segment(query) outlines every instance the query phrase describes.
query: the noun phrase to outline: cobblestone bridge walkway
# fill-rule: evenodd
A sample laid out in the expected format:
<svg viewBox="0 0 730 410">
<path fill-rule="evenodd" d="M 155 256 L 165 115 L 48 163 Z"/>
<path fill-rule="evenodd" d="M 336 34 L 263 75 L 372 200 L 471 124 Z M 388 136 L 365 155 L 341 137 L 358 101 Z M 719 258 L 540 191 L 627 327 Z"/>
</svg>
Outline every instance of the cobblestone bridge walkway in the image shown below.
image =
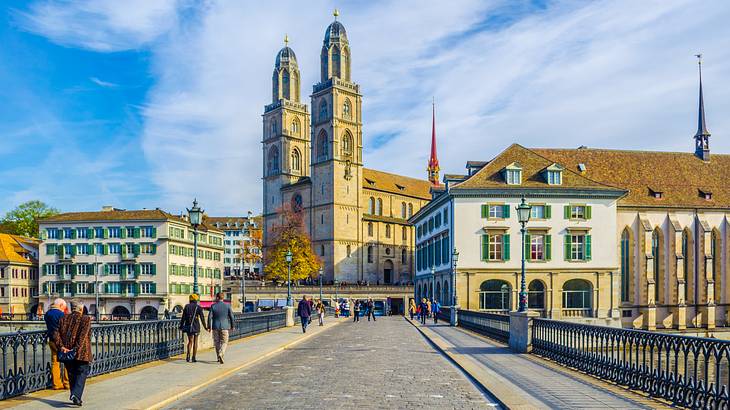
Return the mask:
<svg viewBox="0 0 730 410">
<path fill-rule="evenodd" d="M 400 317 L 382 317 L 375 322 L 361 321 L 357 323 L 347 322 L 331 328 L 265 361 L 236 373 L 225 380 L 211 385 L 191 396 L 183 398 L 169 407 L 175 409 L 217 409 L 352 408 L 425 408 L 492 409 L 497 407 L 493 398 L 477 389 L 464 374 L 433 348 L 412 325 Z"/>
</svg>

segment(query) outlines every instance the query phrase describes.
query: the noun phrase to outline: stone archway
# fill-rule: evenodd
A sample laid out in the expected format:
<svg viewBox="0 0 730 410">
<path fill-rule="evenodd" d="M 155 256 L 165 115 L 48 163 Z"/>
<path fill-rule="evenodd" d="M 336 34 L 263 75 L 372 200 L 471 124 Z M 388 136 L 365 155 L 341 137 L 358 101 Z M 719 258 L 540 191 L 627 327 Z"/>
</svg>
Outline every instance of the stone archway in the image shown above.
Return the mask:
<svg viewBox="0 0 730 410">
<path fill-rule="evenodd" d="M 131 318 L 131 314 L 129 310 L 125 307 L 120 305 L 115 307 L 114 307 L 112 311 L 112 319 L 115 320 L 130 320 Z"/>
<path fill-rule="evenodd" d="M 157 309 L 152 306 L 146 306 L 141 310 L 140 315 L 140 320 L 157 320 L 159 314 L 158 309 Z"/>
</svg>

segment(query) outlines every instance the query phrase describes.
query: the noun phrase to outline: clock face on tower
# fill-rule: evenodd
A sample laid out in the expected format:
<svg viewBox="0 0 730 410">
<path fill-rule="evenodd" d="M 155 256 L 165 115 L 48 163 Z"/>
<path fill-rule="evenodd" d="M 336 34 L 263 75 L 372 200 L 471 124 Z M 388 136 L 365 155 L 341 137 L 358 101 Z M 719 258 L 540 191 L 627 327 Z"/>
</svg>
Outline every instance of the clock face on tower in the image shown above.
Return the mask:
<svg viewBox="0 0 730 410">
<path fill-rule="evenodd" d="M 303 207 L 303 202 L 301 194 L 297 193 L 292 197 L 291 203 L 292 201 L 292 209 L 297 213 L 302 211 Z"/>
</svg>

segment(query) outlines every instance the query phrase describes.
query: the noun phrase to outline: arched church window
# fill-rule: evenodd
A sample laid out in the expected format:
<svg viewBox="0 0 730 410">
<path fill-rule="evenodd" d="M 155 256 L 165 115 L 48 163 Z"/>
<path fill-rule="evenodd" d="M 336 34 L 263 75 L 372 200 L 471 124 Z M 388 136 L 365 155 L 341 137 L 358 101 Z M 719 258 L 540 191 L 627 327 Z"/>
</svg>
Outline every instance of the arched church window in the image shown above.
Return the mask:
<svg viewBox="0 0 730 410">
<path fill-rule="evenodd" d="M 402 264 L 406 264 L 407 262 L 407 253 L 406 249 L 402 249 L 401 254 L 401 262 Z"/>
<path fill-rule="evenodd" d="M 347 245 L 346 248 L 346 252 L 347 258 L 350 258 L 351 256 L 351 245 Z"/>
<path fill-rule="evenodd" d="M 340 51 L 338 47 L 334 46 L 332 52 L 332 77 L 341 77 Z"/>
<path fill-rule="evenodd" d="M 370 222 L 368 224 L 368 236 L 372 237 L 373 235 L 373 224 L 374 223 Z"/>
<path fill-rule="evenodd" d="M 270 125 L 271 135 L 272 136 L 278 135 L 277 134 L 277 125 L 276 120 L 272 120 Z"/>
<path fill-rule="evenodd" d="M 382 216 L 382 208 L 383 202 L 382 204 L 382 199 L 378 198 L 376 204 L 376 214 Z"/>
<path fill-rule="evenodd" d="M 301 157 L 300 153 L 298 149 L 294 148 L 292 151 L 291 156 L 291 167 L 292 171 L 297 172 L 301 171 Z"/>
<path fill-rule="evenodd" d="M 405 241 L 407 240 L 408 236 L 407 237 L 408 230 L 406 226 L 403 226 L 402 229 L 402 240 Z"/>
<path fill-rule="evenodd" d="M 290 90 L 289 74 L 288 70 L 284 70 L 282 76 L 283 99 L 291 99 Z"/>
<path fill-rule="evenodd" d="M 348 157 L 352 155 L 353 144 L 353 140 L 352 135 L 348 132 L 350 131 L 346 131 L 343 137 L 342 144 L 342 152 L 343 156 Z"/>
<path fill-rule="evenodd" d="M 279 152 L 278 147 L 274 146 L 269 149 L 267 161 L 267 167 L 269 175 L 277 174 L 279 170 Z"/>
<path fill-rule="evenodd" d="M 327 119 L 328 117 L 328 106 L 326 100 L 323 99 L 320 103 L 319 114 L 319 120 L 322 121 Z"/>
<path fill-rule="evenodd" d="M 349 100 L 350 99 L 345 99 L 345 101 L 343 105 L 343 117 L 349 119 L 350 119 L 352 115 L 351 110 L 351 104 Z"/>
<path fill-rule="evenodd" d="M 374 247 L 372 246 L 368 246 L 367 251 L 367 261 L 368 263 L 372 263 L 374 258 L 373 259 Z"/>
<path fill-rule="evenodd" d="M 369 198 L 369 203 L 368 212 L 369 214 L 374 215 L 375 213 L 375 199 L 372 197 Z"/>
<path fill-rule="evenodd" d="M 407 218 L 407 206 L 405 202 L 402 202 L 401 212 L 402 216 L 403 219 Z"/>
<path fill-rule="evenodd" d="M 408 217 L 410 218 L 413 214 L 413 205 L 409 203 L 408 206 Z"/>
<path fill-rule="evenodd" d="M 319 161 L 327 160 L 328 156 L 328 144 L 326 131 L 322 130 L 319 135 L 317 142 L 317 157 Z"/>
<path fill-rule="evenodd" d="M 296 118 L 294 118 L 291 123 L 290 131 L 293 136 L 299 136 L 300 128 L 300 124 L 298 119 Z"/>
</svg>

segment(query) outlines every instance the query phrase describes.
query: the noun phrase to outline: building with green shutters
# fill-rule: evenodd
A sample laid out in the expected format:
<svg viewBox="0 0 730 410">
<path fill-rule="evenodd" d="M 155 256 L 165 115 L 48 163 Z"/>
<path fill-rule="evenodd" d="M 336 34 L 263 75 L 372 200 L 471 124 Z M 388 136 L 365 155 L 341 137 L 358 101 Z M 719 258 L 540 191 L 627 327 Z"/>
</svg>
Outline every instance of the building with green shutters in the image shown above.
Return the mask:
<svg viewBox="0 0 730 410">
<path fill-rule="evenodd" d="M 166 309 L 173 311 L 181 310 L 193 290 L 193 229 L 185 216 L 178 216 L 159 210 L 127 210 L 105 207 L 101 211 L 65 213 L 41 220 L 39 226 L 42 243 L 39 250 L 39 301 L 46 309 L 54 297 L 81 299 L 91 312 L 95 314 L 97 291 L 99 299 L 99 312 L 105 317 L 125 318 L 130 316 L 157 317 Z M 204 220 L 204 224 L 198 227 L 198 269 L 199 291 L 203 303 L 212 300 L 214 293 L 221 289 L 223 272 L 223 232 L 209 226 Z"/>
</svg>

